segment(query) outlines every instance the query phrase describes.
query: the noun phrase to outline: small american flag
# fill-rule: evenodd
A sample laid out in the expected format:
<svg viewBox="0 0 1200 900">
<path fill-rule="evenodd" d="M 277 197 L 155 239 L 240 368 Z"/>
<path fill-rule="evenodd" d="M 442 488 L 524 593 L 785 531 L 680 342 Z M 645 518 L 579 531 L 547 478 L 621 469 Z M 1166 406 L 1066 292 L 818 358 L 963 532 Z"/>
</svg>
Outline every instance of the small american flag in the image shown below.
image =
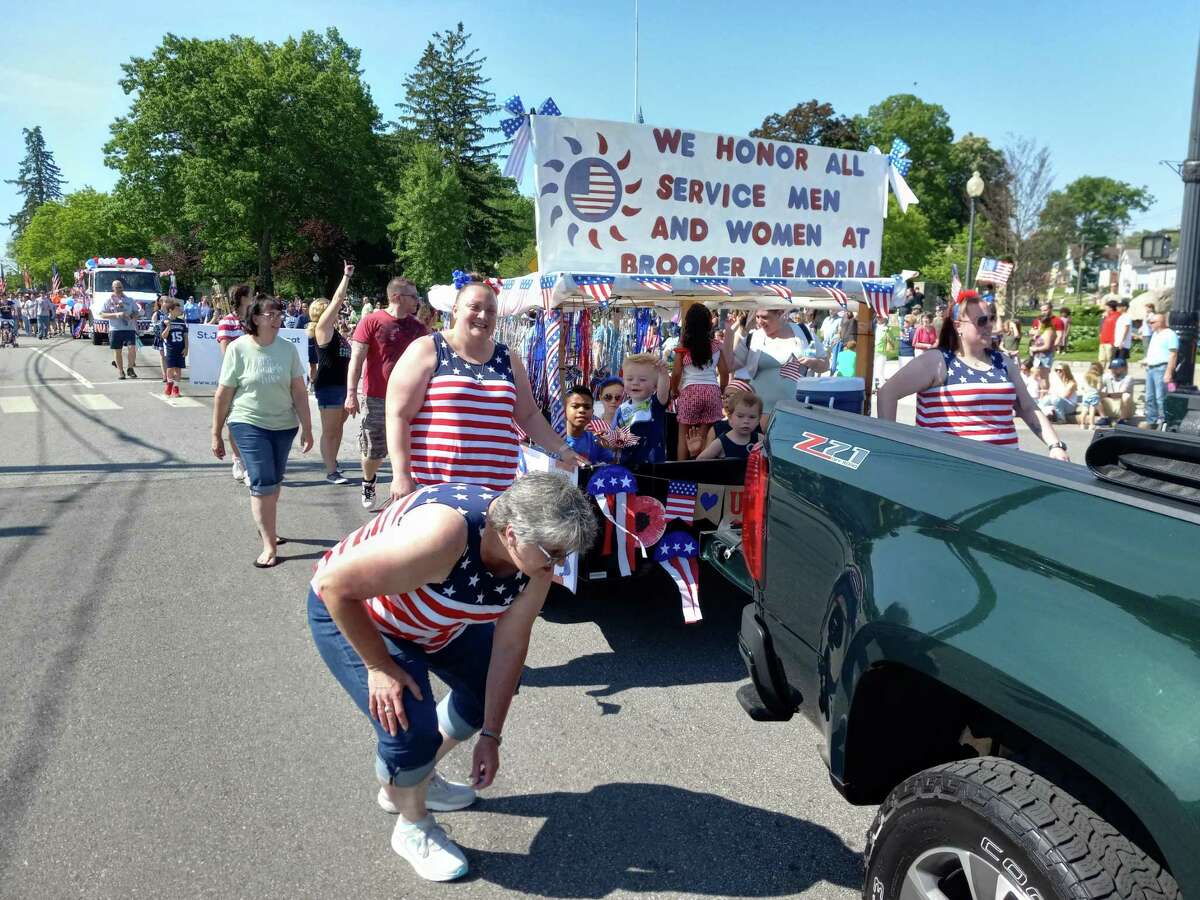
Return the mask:
<svg viewBox="0 0 1200 900">
<path fill-rule="evenodd" d="M 1014 268 L 1013 263 L 1001 261 L 986 257 L 981 260 L 978 272 L 975 281 L 983 283 L 1006 284 Z"/>
<path fill-rule="evenodd" d="M 895 290 L 895 284 L 891 282 L 886 282 L 863 280 L 862 285 L 864 296 L 871 305 L 877 318 L 886 318 L 890 312 L 890 302 Z"/>
<path fill-rule="evenodd" d="M 605 435 L 611 431 L 611 425 L 604 419 L 600 417 L 593 417 L 586 426 L 586 430 L 598 436 Z"/>
<path fill-rule="evenodd" d="M 732 294 L 732 290 L 729 285 L 728 279 L 720 278 L 695 277 L 690 280 L 695 286 L 702 287 L 707 289 L 727 296 Z"/>
<path fill-rule="evenodd" d="M 612 295 L 613 285 L 615 281 L 615 276 L 589 275 L 571 275 L 576 285 L 595 300 L 602 303 L 607 301 Z"/>
<path fill-rule="evenodd" d="M 542 276 L 540 279 L 540 285 L 543 307 L 546 311 L 550 309 L 557 278 L 553 275 L 548 276 Z"/>
<path fill-rule="evenodd" d="M 822 289 L 839 304 L 840 308 L 847 309 L 849 296 L 842 288 L 842 283 L 840 280 L 818 279 L 811 279 L 808 284 Z"/>
<path fill-rule="evenodd" d="M 785 280 L 781 279 L 752 278 L 750 280 L 753 285 L 763 288 L 769 292 L 790 301 L 793 295 Z"/>
<path fill-rule="evenodd" d="M 780 376 L 792 380 L 796 381 L 805 376 L 807 371 L 806 367 L 801 364 L 793 354 L 779 369 Z"/>
<path fill-rule="evenodd" d="M 673 293 L 672 281 L 670 277 L 656 276 L 635 276 L 633 280 L 651 289 L 662 292 L 669 293 Z"/>
<path fill-rule="evenodd" d="M 687 524 L 693 523 L 697 491 L 697 484 L 693 482 L 679 481 L 669 481 L 668 495 L 665 505 L 665 513 L 668 520 L 673 517 L 678 518 Z"/>
<path fill-rule="evenodd" d="M 962 282 L 960 277 L 958 268 L 956 262 L 952 265 L 951 298 L 952 302 L 957 301 L 958 297 L 962 290 Z"/>
<path fill-rule="evenodd" d="M 61 279 L 58 267 L 56 263 L 52 263 L 51 293 L 55 294 L 59 293 L 61 286 Z"/>
</svg>

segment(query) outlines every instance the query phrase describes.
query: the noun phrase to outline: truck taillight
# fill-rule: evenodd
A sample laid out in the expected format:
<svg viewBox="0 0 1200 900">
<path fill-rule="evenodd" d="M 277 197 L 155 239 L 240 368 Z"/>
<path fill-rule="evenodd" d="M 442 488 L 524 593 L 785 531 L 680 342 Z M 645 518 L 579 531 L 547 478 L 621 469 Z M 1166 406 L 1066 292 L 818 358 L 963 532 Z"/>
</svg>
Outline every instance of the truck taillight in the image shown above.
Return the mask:
<svg viewBox="0 0 1200 900">
<path fill-rule="evenodd" d="M 761 587 L 764 566 L 765 534 L 765 512 L 769 475 L 769 462 L 761 445 L 750 452 L 746 468 L 743 501 L 742 553 L 749 574 Z"/>
</svg>

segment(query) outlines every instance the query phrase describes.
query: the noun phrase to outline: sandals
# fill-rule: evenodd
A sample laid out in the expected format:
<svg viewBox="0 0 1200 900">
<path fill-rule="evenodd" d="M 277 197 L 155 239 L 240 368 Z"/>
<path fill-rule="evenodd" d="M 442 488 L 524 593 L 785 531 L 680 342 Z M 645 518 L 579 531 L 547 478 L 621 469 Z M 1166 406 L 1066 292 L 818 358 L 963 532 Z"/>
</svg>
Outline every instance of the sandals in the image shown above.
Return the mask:
<svg viewBox="0 0 1200 900">
<path fill-rule="evenodd" d="M 265 569 L 275 567 L 278 563 L 278 557 L 272 556 L 268 562 L 260 562 L 256 559 L 253 564 L 256 568 Z"/>
</svg>

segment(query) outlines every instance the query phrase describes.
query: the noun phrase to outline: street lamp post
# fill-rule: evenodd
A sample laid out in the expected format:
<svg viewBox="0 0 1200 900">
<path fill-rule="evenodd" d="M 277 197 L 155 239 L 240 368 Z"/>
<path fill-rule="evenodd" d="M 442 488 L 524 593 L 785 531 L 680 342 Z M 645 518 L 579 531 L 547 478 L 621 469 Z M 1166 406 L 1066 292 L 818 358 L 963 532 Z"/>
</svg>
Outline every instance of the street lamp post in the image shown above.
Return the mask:
<svg viewBox="0 0 1200 900">
<path fill-rule="evenodd" d="M 976 206 L 976 200 L 982 195 L 986 184 L 976 169 L 967 183 L 966 188 L 970 204 L 970 212 L 967 254 L 967 288 L 972 287 L 974 279 L 973 268 L 973 246 Z"/>
</svg>

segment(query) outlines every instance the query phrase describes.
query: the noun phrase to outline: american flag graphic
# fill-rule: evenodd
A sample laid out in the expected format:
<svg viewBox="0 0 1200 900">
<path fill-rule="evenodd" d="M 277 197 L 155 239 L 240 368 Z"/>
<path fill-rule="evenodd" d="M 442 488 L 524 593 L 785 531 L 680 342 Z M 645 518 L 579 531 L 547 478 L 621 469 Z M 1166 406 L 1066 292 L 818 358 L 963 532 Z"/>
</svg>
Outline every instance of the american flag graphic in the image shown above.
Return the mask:
<svg viewBox="0 0 1200 900">
<path fill-rule="evenodd" d="M 805 376 L 807 370 L 793 354 L 779 369 L 779 373 L 781 377 L 796 381 Z"/>
<path fill-rule="evenodd" d="M 669 481 L 668 495 L 665 505 L 665 513 L 668 519 L 673 517 L 678 518 L 688 525 L 694 521 L 694 514 L 697 492 L 697 486 L 696 482 L 678 481 Z"/>
<path fill-rule="evenodd" d="M 60 291 L 61 285 L 61 279 L 58 267 L 56 263 L 52 263 L 51 292 L 52 294 L 56 294 Z"/>
<path fill-rule="evenodd" d="M 550 310 L 553 297 L 554 290 L 557 280 L 557 276 L 553 275 L 540 277 L 540 285 L 543 307 L 546 310 Z"/>
<path fill-rule="evenodd" d="M 632 279 L 651 289 L 667 293 L 673 293 L 672 280 L 670 277 L 660 276 L 636 276 Z"/>
<path fill-rule="evenodd" d="M 896 285 L 892 282 L 887 282 L 863 280 L 861 283 L 864 296 L 870 304 L 876 316 L 880 318 L 886 318 L 890 312 L 890 305 Z"/>
<path fill-rule="evenodd" d="M 675 531 L 665 534 L 655 549 L 655 559 L 670 575 L 680 591 L 684 621 L 689 624 L 700 621 L 702 617 L 698 597 L 699 578 L 697 541 L 685 532 Z"/>
<path fill-rule="evenodd" d="M 981 261 L 975 282 L 997 284 L 1001 285 L 1006 284 L 1014 268 L 1012 263 L 984 257 Z"/>
<path fill-rule="evenodd" d="M 573 191 L 569 197 L 578 212 L 585 215 L 605 213 L 613 207 L 618 187 L 615 177 L 607 167 L 598 162 L 593 162 L 589 165 L 587 180 L 582 190 Z"/>
<path fill-rule="evenodd" d="M 727 296 L 732 294 L 732 290 L 729 285 L 728 279 L 722 278 L 694 277 L 690 279 L 693 285 L 707 289 Z"/>
<path fill-rule="evenodd" d="M 601 303 L 607 302 L 611 297 L 616 276 L 588 275 L 571 275 L 576 285 L 595 300 Z"/>
<path fill-rule="evenodd" d="M 960 277 L 958 268 L 956 262 L 952 265 L 951 298 L 952 302 L 956 301 L 962 290 L 962 282 Z"/>
<path fill-rule="evenodd" d="M 784 279 L 750 278 L 752 284 L 786 300 L 791 300 L 793 295 L 785 280 Z"/>
<path fill-rule="evenodd" d="M 811 279 L 808 283 L 812 286 L 820 288 L 823 290 L 838 303 L 841 308 L 846 309 L 849 296 L 842 288 L 842 283 L 840 280 L 818 279 Z"/>
</svg>

